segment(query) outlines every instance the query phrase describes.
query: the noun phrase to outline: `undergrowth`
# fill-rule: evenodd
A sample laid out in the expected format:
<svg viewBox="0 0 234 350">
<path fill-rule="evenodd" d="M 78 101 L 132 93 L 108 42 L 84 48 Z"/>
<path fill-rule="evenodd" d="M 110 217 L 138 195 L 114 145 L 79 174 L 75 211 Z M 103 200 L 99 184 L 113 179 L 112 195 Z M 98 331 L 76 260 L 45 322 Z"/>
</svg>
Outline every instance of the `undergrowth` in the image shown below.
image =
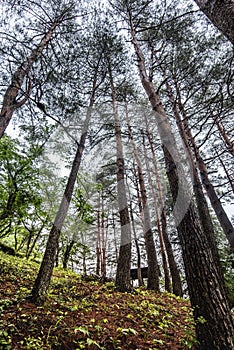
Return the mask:
<svg viewBox="0 0 234 350">
<path fill-rule="evenodd" d="M 43 306 L 38 306 L 28 302 L 26 297 L 29 295 L 38 270 L 38 265 L 20 258 L 6 255 L 0 252 L 0 273 L 1 277 L 0 284 L 0 349 L 60 349 L 69 350 L 78 349 L 127 350 L 132 349 L 136 350 L 185 349 L 192 349 L 196 342 L 191 308 L 188 301 L 167 293 L 156 293 L 143 288 L 135 290 L 131 293 L 120 293 L 116 291 L 113 282 L 101 282 L 91 278 L 83 278 L 69 270 L 54 269 L 53 278 L 47 299 Z"/>
</svg>

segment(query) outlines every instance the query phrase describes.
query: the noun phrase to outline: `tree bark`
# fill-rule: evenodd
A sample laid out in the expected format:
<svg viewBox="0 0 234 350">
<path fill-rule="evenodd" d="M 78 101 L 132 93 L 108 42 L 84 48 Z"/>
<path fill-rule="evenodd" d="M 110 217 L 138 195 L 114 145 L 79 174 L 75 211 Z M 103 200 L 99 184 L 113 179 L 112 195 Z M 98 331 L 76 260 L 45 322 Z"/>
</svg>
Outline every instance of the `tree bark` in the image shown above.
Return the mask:
<svg viewBox="0 0 234 350">
<path fill-rule="evenodd" d="M 146 70 L 144 57 L 137 39 L 133 21 L 129 7 L 127 5 L 127 14 L 133 43 L 137 59 L 138 67 L 142 84 L 149 99 L 156 118 L 159 134 L 162 142 L 167 174 L 171 190 L 174 206 L 173 210 L 175 217 L 179 236 L 181 244 L 190 299 L 194 312 L 195 326 L 200 350 L 214 349 L 219 350 L 231 350 L 234 346 L 234 330 L 232 317 L 225 291 L 224 285 L 220 279 L 220 271 L 216 264 L 207 236 L 202 229 L 198 217 L 188 186 L 181 163 L 175 140 L 167 117 L 161 101 L 157 92 L 152 82 L 147 75 Z"/>
<path fill-rule="evenodd" d="M 206 234 L 201 228 L 193 201 L 191 201 L 188 208 L 183 218 L 178 225 L 178 231 L 182 249 L 187 282 L 191 304 L 194 309 L 194 315 L 197 338 L 199 342 L 198 349 L 203 350 L 211 349 L 220 350 L 233 349 L 234 343 L 234 330 L 232 317 L 227 298 L 222 276 L 220 276 L 220 269 L 214 258 L 212 249 L 208 238 Z M 175 167 L 170 167 L 167 171 L 174 202 L 175 203 L 177 195 L 176 194 L 178 187 L 178 173 Z M 164 146 L 164 152 L 166 164 L 173 164 L 173 160 L 169 151 Z"/>
<path fill-rule="evenodd" d="M 234 45 L 234 4 L 232 0 L 195 0 L 196 4 L 198 5 L 201 10 L 219 30 L 227 37 L 230 42 Z"/>
<path fill-rule="evenodd" d="M 111 63 L 107 60 L 110 82 L 112 98 L 113 110 L 115 121 L 115 131 L 117 151 L 117 185 L 118 203 L 120 219 L 121 231 L 121 239 L 120 244 L 119 255 L 117 264 L 116 281 L 115 281 L 117 289 L 122 292 L 126 292 L 132 290 L 130 279 L 131 257 L 131 230 L 130 221 L 126 191 L 125 181 L 124 166 L 124 160 L 122 140 L 121 131 L 120 120 L 119 120 L 117 104 L 115 88 L 112 73 Z"/>
<path fill-rule="evenodd" d="M 29 73 L 33 65 L 51 40 L 52 39 L 52 35 L 57 26 L 62 23 L 64 18 L 65 12 L 58 17 L 54 20 L 49 29 L 40 42 L 37 47 L 33 50 L 29 56 L 18 68 L 13 75 L 11 83 L 7 89 L 4 96 L 3 101 L 3 105 L 0 114 L 0 138 L 2 137 L 10 121 L 15 110 L 25 104 L 29 97 L 31 90 L 31 81 L 29 77 Z M 17 97 L 22 88 L 25 78 L 28 78 L 28 85 L 27 89 L 28 91 L 24 93 L 24 97 L 21 101 L 17 101 Z"/>
<path fill-rule="evenodd" d="M 183 292 L 180 275 L 175 259 L 167 228 L 166 208 L 163 196 L 161 183 L 159 174 L 158 169 L 157 161 L 153 144 L 152 136 L 149 130 L 147 120 L 146 120 L 146 134 L 149 142 L 152 155 L 153 164 L 154 168 L 154 172 L 156 179 L 157 189 L 159 197 L 159 202 L 161 209 L 161 223 L 163 238 L 167 254 L 168 260 L 172 281 L 173 294 L 183 297 Z"/>
</svg>

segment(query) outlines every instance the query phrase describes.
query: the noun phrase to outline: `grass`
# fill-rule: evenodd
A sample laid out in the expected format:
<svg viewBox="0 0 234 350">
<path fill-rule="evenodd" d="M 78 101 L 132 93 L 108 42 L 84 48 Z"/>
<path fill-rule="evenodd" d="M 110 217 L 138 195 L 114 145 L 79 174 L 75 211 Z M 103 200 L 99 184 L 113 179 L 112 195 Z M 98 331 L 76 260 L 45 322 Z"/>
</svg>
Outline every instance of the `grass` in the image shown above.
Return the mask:
<svg viewBox="0 0 234 350">
<path fill-rule="evenodd" d="M 19 258 L 6 255 L 0 252 L 0 349 L 65 349 L 69 350 L 76 349 L 131 350 L 188 349 L 192 349 L 196 342 L 191 308 L 189 302 L 172 294 L 164 293 L 156 293 L 143 288 L 135 290 L 131 293 L 120 293 L 116 291 L 113 282 L 102 283 L 91 277 L 83 278 L 69 270 L 55 269 L 48 297 L 43 306 L 37 306 L 26 301 L 38 271 L 38 265 Z"/>
</svg>

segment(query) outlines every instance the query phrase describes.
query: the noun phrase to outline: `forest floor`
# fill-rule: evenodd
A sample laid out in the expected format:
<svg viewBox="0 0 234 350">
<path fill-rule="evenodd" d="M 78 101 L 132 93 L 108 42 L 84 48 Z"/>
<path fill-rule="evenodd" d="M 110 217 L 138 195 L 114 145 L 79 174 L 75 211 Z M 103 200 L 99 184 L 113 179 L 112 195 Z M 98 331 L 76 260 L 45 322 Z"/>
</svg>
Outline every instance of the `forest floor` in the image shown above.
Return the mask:
<svg viewBox="0 0 234 350">
<path fill-rule="evenodd" d="M 35 305 L 26 301 L 38 271 L 38 264 L 4 254 L 0 252 L 0 349 L 65 349 L 69 350 L 82 349 L 101 349 L 110 350 L 115 349 L 128 350 L 132 349 L 147 350 L 171 349 L 173 350 L 192 349 L 196 341 L 191 308 L 189 302 L 172 294 L 166 293 L 156 293 L 143 288 L 135 290 L 131 293 L 121 293 L 116 291 L 113 282 L 102 282 L 95 280 L 92 276 L 84 278 L 68 270 L 55 269 L 49 293 L 44 305 Z"/>
</svg>

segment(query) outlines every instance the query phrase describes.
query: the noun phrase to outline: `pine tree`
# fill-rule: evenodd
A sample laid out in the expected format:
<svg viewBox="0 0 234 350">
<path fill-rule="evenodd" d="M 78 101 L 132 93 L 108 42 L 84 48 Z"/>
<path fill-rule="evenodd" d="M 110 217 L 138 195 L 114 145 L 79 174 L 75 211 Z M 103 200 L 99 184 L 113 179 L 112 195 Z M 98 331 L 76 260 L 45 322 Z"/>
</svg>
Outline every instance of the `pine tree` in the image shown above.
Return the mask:
<svg viewBox="0 0 234 350">
<path fill-rule="evenodd" d="M 30 296 L 31 301 L 36 302 L 43 302 L 48 291 L 58 249 L 58 243 L 61 232 L 70 204 L 76 180 L 85 146 L 86 139 L 94 105 L 96 95 L 96 91 L 103 80 L 102 74 L 100 74 L 101 67 L 102 51 L 93 58 L 95 63 L 89 71 L 90 75 L 92 70 L 91 91 L 89 94 L 89 104 L 87 108 L 85 120 L 83 125 L 79 142 L 77 144 L 76 152 L 62 199 L 51 230 L 48 239 L 42 262 Z M 85 260 L 84 265 L 85 267 Z"/>
</svg>

